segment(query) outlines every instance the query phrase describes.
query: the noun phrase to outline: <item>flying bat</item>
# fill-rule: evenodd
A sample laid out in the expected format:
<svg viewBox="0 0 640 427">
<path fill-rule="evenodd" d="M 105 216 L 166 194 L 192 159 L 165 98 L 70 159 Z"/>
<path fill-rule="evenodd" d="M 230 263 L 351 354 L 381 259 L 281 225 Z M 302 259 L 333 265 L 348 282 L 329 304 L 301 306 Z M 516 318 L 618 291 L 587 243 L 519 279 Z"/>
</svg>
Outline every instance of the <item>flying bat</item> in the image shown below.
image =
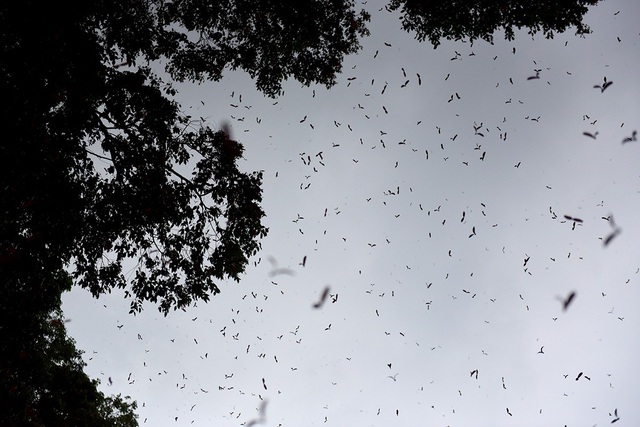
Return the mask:
<svg viewBox="0 0 640 427">
<path fill-rule="evenodd" d="M 594 85 L 593 88 L 597 88 L 601 90 L 601 93 L 605 91 L 608 87 L 612 85 L 614 83 L 611 81 L 607 81 L 607 79 L 608 78 L 604 77 L 604 81 L 602 85 Z"/>
<path fill-rule="evenodd" d="M 614 411 L 614 415 L 616 418 L 611 421 L 612 424 L 616 422 L 620 419 L 617 412 L 617 407 Z"/>
<path fill-rule="evenodd" d="M 565 310 L 566 311 L 568 307 L 571 303 L 575 297 L 576 293 L 577 292 L 573 291 L 563 300 L 561 300 L 563 305 L 563 310 Z"/>
<path fill-rule="evenodd" d="M 558 298 L 562 304 L 562 308 L 565 312 L 569 306 L 576 296 L 576 292 L 575 291 L 571 291 L 568 296 L 564 299 L 563 299 L 559 297 Z"/>
<path fill-rule="evenodd" d="M 632 133 L 632 136 L 624 138 L 622 141 L 623 144 L 630 142 L 638 141 L 637 140 L 637 132 L 635 129 Z"/>
<path fill-rule="evenodd" d="M 326 286 L 323 291 L 318 302 L 316 302 L 313 306 L 313 308 L 317 309 L 321 308 L 329 294 L 329 290 L 330 290 L 329 286 Z"/>
<path fill-rule="evenodd" d="M 534 70 L 535 71 L 535 75 L 533 76 L 528 77 L 527 80 L 539 79 L 540 78 L 539 74 L 541 70 L 536 70 L 538 69 Z"/>
<path fill-rule="evenodd" d="M 564 215 L 564 218 L 568 220 L 580 223 L 583 223 L 583 220 L 579 218 L 568 216 L 570 215 Z"/>
<path fill-rule="evenodd" d="M 618 228 L 617 228 L 604 239 L 603 244 L 605 247 L 608 246 L 613 239 L 614 238 L 620 233 L 620 229 Z"/>
</svg>

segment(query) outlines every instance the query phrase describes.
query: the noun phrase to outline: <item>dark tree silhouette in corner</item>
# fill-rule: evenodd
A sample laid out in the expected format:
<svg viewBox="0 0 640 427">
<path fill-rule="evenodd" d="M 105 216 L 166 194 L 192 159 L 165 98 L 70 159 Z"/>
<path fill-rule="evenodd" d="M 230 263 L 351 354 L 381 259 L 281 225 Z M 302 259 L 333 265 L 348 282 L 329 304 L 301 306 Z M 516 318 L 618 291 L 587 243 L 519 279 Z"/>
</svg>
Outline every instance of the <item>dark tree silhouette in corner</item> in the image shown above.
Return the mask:
<svg viewBox="0 0 640 427">
<path fill-rule="evenodd" d="M 261 222 L 261 174 L 240 172 L 237 164 L 244 148 L 224 132 L 211 129 L 185 116 L 171 97 L 176 91 L 153 72 L 149 63 L 162 59 L 175 80 L 220 79 L 224 68 L 242 68 L 254 76 L 258 87 L 271 96 L 279 93 L 282 80 L 292 75 L 303 83 L 333 84 L 345 55 L 358 50 L 358 37 L 365 34 L 366 13 L 355 14 L 349 2 L 301 2 L 296 8 L 278 1 L 244 2 L 235 1 L 205 2 L 87 2 L 72 8 L 23 1 L 7 3 L 0 8 L 2 93 L 1 117 L 4 136 L 0 151 L 2 224 L 0 248 L 0 266 L 15 271 L 24 262 L 35 261 L 45 274 L 69 265 L 75 284 L 88 289 L 96 296 L 120 287 L 132 298 L 132 312 L 140 311 L 143 301 L 157 302 L 164 313 L 220 292 L 214 281 L 226 278 L 238 279 L 266 231 Z M 128 283 L 122 272 L 123 260 L 139 260 L 134 277 Z M 28 286 L 38 289 L 42 284 L 29 279 Z"/>
<path fill-rule="evenodd" d="M 82 352 L 77 349 L 73 340 L 67 336 L 65 321 L 60 308 L 62 291 L 71 289 L 71 278 L 61 270 L 39 294 L 34 295 L 32 291 L 21 286 L 9 289 L 4 287 L 0 305 L 0 397 L 3 409 L 0 413 L 0 424 L 4 426 L 72 426 L 133 427 L 138 425 L 137 416 L 134 412 L 138 405 L 128 396 L 106 396 L 97 389 L 98 381 L 89 379 L 83 370 L 86 365 L 81 358 Z M 3 285 L 7 277 L 3 274 Z"/>
</svg>

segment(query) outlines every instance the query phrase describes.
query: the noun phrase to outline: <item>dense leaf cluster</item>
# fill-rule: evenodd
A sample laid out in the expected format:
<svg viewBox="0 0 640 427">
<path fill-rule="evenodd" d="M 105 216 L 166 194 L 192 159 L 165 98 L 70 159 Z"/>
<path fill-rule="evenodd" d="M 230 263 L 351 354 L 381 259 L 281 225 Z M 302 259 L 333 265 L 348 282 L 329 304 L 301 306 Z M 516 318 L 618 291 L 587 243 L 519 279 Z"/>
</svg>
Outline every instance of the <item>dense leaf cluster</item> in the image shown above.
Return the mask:
<svg viewBox="0 0 640 427">
<path fill-rule="evenodd" d="M 86 365 L 81 358 L 82 352 L 77 349 L 73 340 L 67 336 L 64 318 L 60 309 L 60 293 L 71 289 L 71 278 L 62 271 L 43 291 L 47 298 L 27 294 L 20 288 L 4 290 L 0 315 L 0 399 L 3 409 L 0 413 L 0 426 L 79 426 L 130 427 L 137 426 L 136 403 L 131 401 L 129 397 L 107 396 L 97 390 L 98 381 L 89 379 L 83 370 Z M 34 299 L 41 303 L 45 301 L 51 309 L 47 312 L 43 305 L 39 304 L 40 312 L 33 311 Z M 47 288 L 59 291 L 56 299 Z"/>
<path fill-rule="evenodd" d="M 389 10 L 402 10 L 401 21 L 404 30 L 415 33 L 416 38 L 420 41 L 428 40 L 436 48 L 443 39 L 454 40 L 467 39 L 471 41 L 482 39 L 492 43 L 494 32 L 503 29 L 507 40 L 514 40 L 516 29 L 526 28 L 531 36 L 541 31 L 546 38 L 553 38 L 555 33 L 562 33 L 570 27 L 575 27 L 577 36 L 589 33 L 590 29 L 582 20 L 584 15 L 588 10 L 587 6 L 596 4 L 598 0 L 573 0 L 569 1 L 541 0 L 452 0 L 448 1 L 432 0 L 390 0 Z"/>
</svg>

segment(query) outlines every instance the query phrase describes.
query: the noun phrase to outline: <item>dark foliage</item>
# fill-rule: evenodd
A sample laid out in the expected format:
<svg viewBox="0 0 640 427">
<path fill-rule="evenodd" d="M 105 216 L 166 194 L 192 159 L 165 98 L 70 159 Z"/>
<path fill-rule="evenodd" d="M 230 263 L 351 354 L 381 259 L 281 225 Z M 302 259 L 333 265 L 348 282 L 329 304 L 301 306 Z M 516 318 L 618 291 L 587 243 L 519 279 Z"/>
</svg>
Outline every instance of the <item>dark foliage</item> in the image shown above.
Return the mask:
<svg viewBox="0 0 640 427">
<path fill-rule="evenodd" d="M 81 358 L 81 352 L 75 348 L 75 342 L 66 335 L 65 321 L 60 310 L 60 293 L 71 288 L 71 278 L 61 270 L 49 287 L 59 292 L 57 299 L 48 292 L 43 299 L 20 287 L 4 291 L 0 306 L 0 399 L 3 409 L 0 413 L 0 426 L 79 426 L 130 427 L 137 426 L 136 403 L 119 395 L 107 397 L 97 389 L 98 382 L 88 378 L 83 369 L 86 365 Z M 41 312 L 29 310 L 37 299 Z M 44 307 L 45 300 L 49 310 Z"/>
<path fill-rule="evenodd" d="M 492 43 L 494 31 L 503 29 L 507 40 L 514 40 L 514 28 L 519 29 L 526 28 L 531 36 L 540 31 L 548 38 L 552 38 L 555 33 L 562 33 L 570 27 L 575 27 L 578 35 L 590 33 L 589 27 L 581 21 L 589 5 L 595 5 L 598 0 L 576 0 L 560 1 L 538 0 L 452 0 L 448 1 L 432 0 L 390 0 L 389 10 L 402 10 L 402 25 L 405 30 L 415 33 L 419 41 L 428 40 L 436 48 L 443 38 L 451 40 L 467 39 L 471 41 L 482 39 Z"/>
<path fill-rule="evenodd" d="M 237 280 L 267 231 L 261 224 L 261 173 L 246 173 L 237 168 L 244 149 L 225 132 L 212 130 L 185 117 L 171 97 L 176 92 L 152 72 L 149 61 L 163 61 L 172 78 L 179 80 L 220 79 L 224 68 L 242 68 L 256 78 L 257 86 L 271 96 L 279 93 L 282 81 L 291 75 L 305 84 L 318 82 L 331 86 L 340 70 L 343 56 L 358 49 L 357 37 L 365 34 L 366 13 L 356 14 L 350 1 L 304 1 L 293 7 L 278 1 L 87 2 L 71 8 L 25 1 L 7 3 L 0 8 L 2 93 L 1 116 L 5 136 L 0 147 L 1 171 L 0 205 L 3 209 L 0 248 L 0 267 L 37 291 L 45 281 L 39 279 L 69 265 L 75 282 L 97 296 L 118 287 L 132 297 L 132 313 L 140 310 L 144 301 L 156 302 L 165 314 L 172 308 L 181 308 L 220 291 L 215 281 L 230 278 Z M 127 259 L 138 262 L 132 279 L 124 276 L 122 266 Z"/>
</svg>

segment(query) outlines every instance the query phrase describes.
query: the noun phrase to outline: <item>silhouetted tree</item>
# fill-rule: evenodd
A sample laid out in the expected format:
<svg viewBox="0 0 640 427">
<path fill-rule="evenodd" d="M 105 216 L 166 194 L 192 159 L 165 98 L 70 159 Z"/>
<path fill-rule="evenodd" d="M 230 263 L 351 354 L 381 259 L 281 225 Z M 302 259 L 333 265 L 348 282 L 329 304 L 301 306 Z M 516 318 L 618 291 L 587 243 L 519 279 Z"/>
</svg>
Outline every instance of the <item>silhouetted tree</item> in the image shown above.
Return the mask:
<svg viewBox="0 0 640 427">
<path fill-rule="evenodd" d="M 86 365 L 82 360 L 80 351 L 75 347 L 75 342 L 66 335 L 65 321 L 60 309 L 60 291 L 71 289 L 71 278 L 62 270 L 57 278 L 58 283 L 52 283 L 51 288 L 57 290 L 58 297 L 48 295 L 38 301 L 45 302 L 51 310 L 47 311 L 42 304 L 37 304 L 42 311 L 34 312 L 34 302 L 39 296 L 25 293 L 25 289 L 15 288 L 3 293 L 0 303 L 0 398 L 3 409 L 0 413 L 0 426 L 44 426 L 48 427 L 77 426 L 132 427 L 138 425 L 135 413 L 136 403 L 119 395 L 107 397 L 97 389 L 98 381 L 89 379 L 83 370 Z"/>
<path fill-rule="evenodd" d="M 506 40 L 514 40 L 514 28 L 521 29 L 525 27 L 532 36 L 540 31 L 548 38 L 553 38 L 554 34 L 563 32 L 570 27 L 576 27 L 576 34 L 581 35 L 589 33 L 590 29 L 582 21 L 588 5 L 595 5 L 598 0 L 577 0 L 559 1 L 537 0 L 452 0 L 448 1 L 432 0 L 390 0 L 389 10 L 402 10 L 402 27 L 409 32 L 415 32 L 416 38 L 421 41 L 427 40 L 437 47 L 443 38 L 451 40 L 466 39 L 472 40 L 483 39 L 492 43 L 494 32 L 503 28 Z"/>
<path fill-rule="evenodd" d="M 3 211 L 0 245 L 0 265 L 26 281 L 22 265 L 28 257 L 41 269 L 55 271 L 71 262 L 74 281 L 97 296 L 118 286 L 133 298 L 131 311 L 138 312 L 143 301 L 158 302 L 163 313 L 220 292 L 214 281 L 225 278 L 238 279 L 267 229 L 261 225 L 261 173 L 240 172 L 237 163 L 244 149 L 225 132 L 209 129 L 181 113 L 179 105 L 170 99 L 176 91 L 152 72 L 148 61 L 164 60 L 171 76 L 178 80 L 220 79 L 223 68 L 242 68 L 255 77 L 258 87 L 271 95 L 278 93 L 282 81 L 291 75 L 305 84 L 315 81 L 331 86 L 340 70 L 343 56 L 359 49 L 357 36 L 365 34 L 366 13 L 355 14 L 350 2 L 318 1 L 290 4 L 279 1 L 187 1 L 84 2 L 68 8 L 58 4 L 25 1 L 4 3 L 0 10 L 2 32 L 0 65 L 2 97 L 0 112 L 5 137 L 0 148 L 0 205 Z M 123 260 L 138 259 L 136 274 L 128 284 L 121 269 Z M 27 280 L 35 291 L 47 281 Z"/>
</svg>

